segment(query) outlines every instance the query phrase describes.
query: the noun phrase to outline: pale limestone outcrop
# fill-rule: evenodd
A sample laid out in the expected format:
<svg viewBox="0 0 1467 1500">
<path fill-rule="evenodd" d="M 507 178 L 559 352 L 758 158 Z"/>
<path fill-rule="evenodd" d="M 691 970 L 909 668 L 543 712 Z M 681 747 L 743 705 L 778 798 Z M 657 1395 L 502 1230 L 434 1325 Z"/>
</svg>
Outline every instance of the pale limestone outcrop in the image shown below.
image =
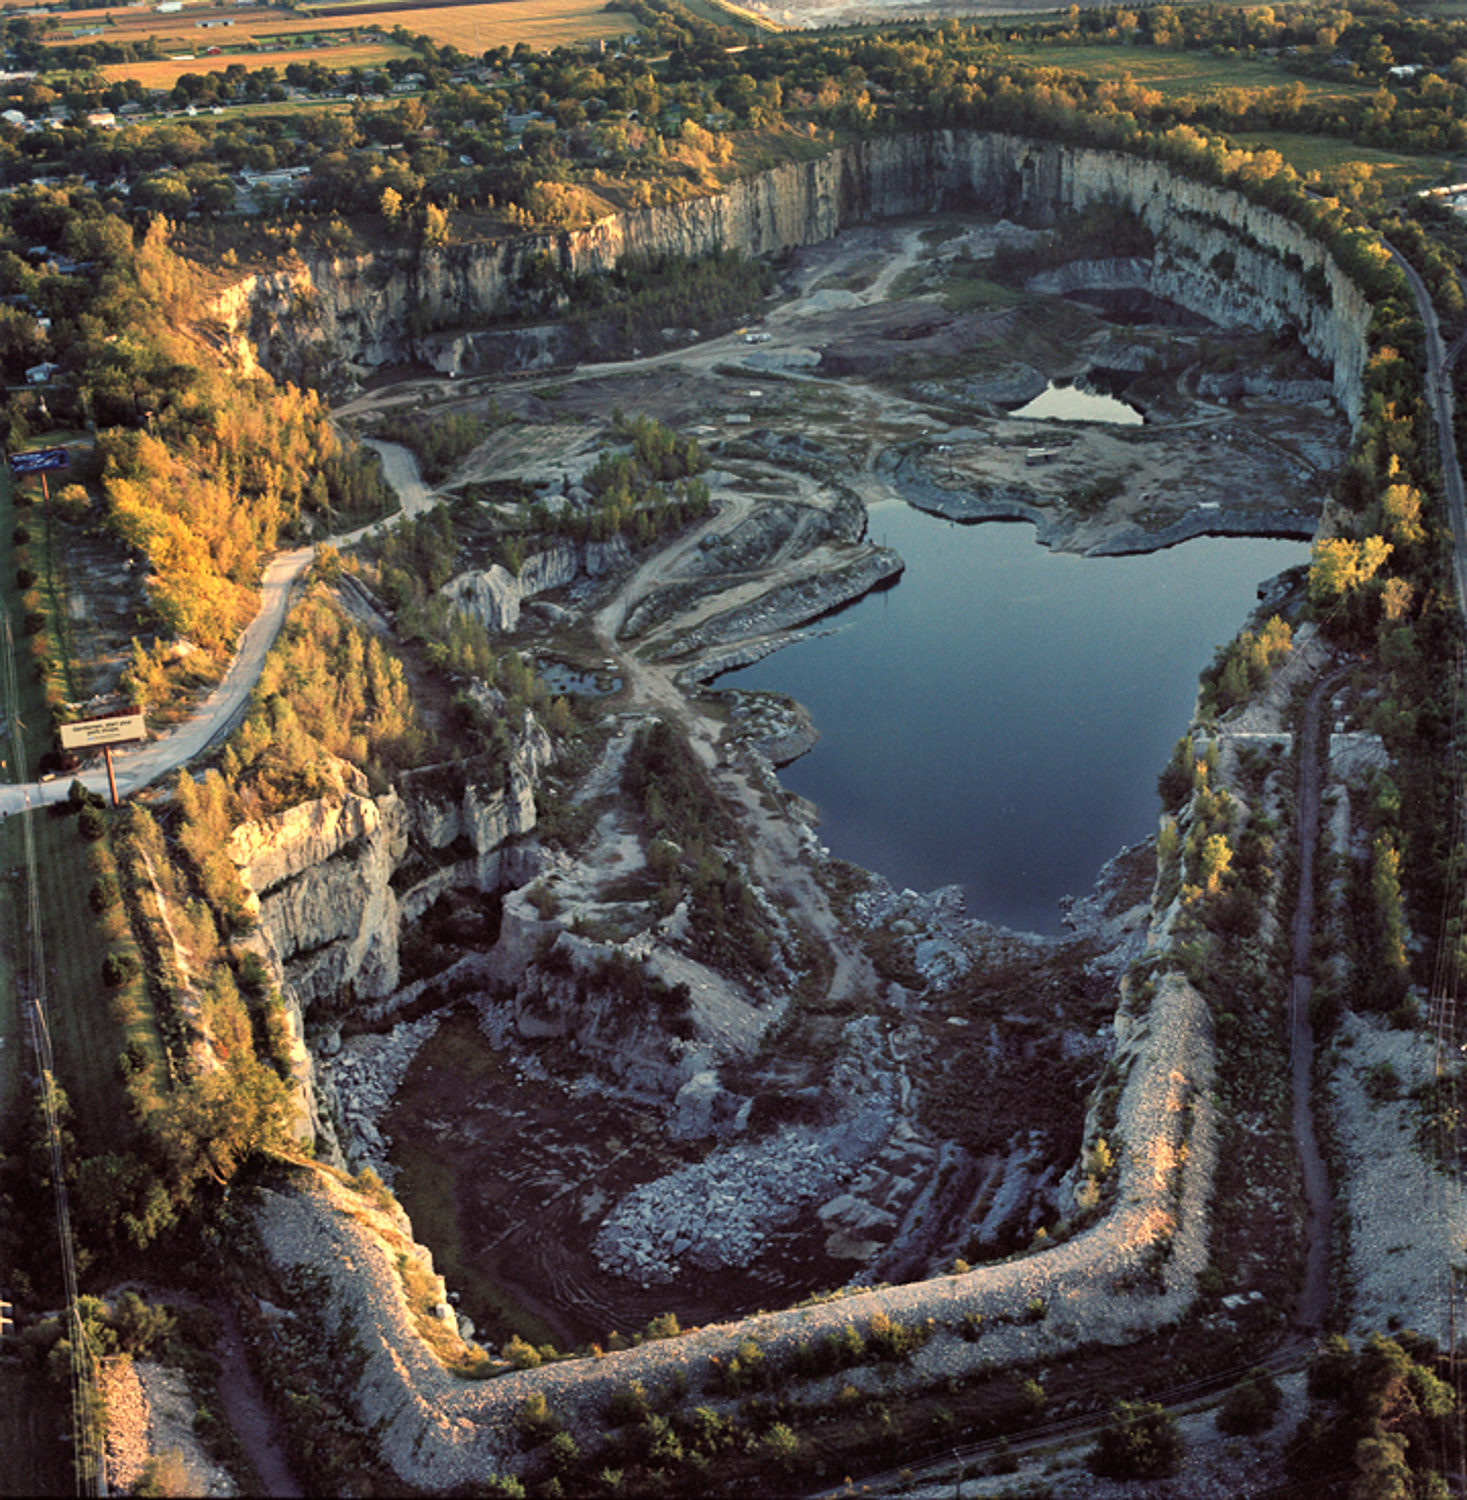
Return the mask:
<svg viewBox="0 0 1467 1500">
<path fill-rule="evenodd" d="M 577 544 L 568 541 L 557 543 L 526 558 L 517 575 L 497 563 L 484 570 L 472 570 L 456 576 L 445 585 L 442 593 L 465 613 L 480 621 L 492 633 L 507 633 L 516 630 L 524 601 L 567 585 L 582 577 L 599 579 L 629 557 L 625 543 L 619 539 L 613 542 Z"/>
<path fill-rule="evenodd" d="M 258 916 L 257 939 L 302 1008 L 350 985 L 365 997 L 388 995 L 398 982 L 397 899 L 389 880 L 407 845 L 407 819 L 400 799 L 393 793 L 377 799 L 346 790 L 234 830 L 230 850 Z"/>
<path fill-rule="evenodd" d="M 519 846 L 536 824 L 535 787 L 553 752 L 549 737 L 530 714 L 525 715 L 507 768 L 478 760 L 427 769 L 404 777 L 401 790 L 369 797 L 360 782 L 234 830 L 229 848 L 258 921 L 252 944 L 271 962 L 300 1013 L 319 1000 L 345 996 L 367 1001 L 386 999 L 399 986 L 399 939 L 403 923 L 418 919 L 445 891 L 466 887 L 488 892 L 533 873 L 533 854 Z"/>
<path fill-rule="evenodd" d="M 379 1225 L 339 1181 L 319 1172 L 293 1192 L 263 1194 L 252 1216 L 267 1255 L 282 1271 L 309 1265 L 327 1273 L 327 1292 L 316 1309 L 332 1332 L 348 1329 L 359 1339 L 363 1363 L 353 1392 L 360 1421 L 378 1434 L 382 1457 L 406 1484 L 441 1490 L 523 1467 L 525 1460 L 513 1420 L 529 1395 L 542 1395 L 578 1437 L 590 1442 L 602 1429 L 609 1394 L 637 1379 L 648 1387 L 685 1380 L 689 1402 L 699 1399 L 744 1339 L 754 1338 L 772 1363 L 852 1327 L 865 1334 L 878 1314 L 906 1324 L 934 1320 L 934 1336 L 902 1372 L 855 1368 L 807 1387 L 813 1399 L 830 1398 L 845 1383 L 873 1393 L 930 1389 L 1012 1364 L 1062 1359 L 1085 1346 L 1128 1344 L 1178 1321 L 1193 1303 L 1197 1276 L 1208 1262 L 1209 1208 L 1218 1149 L 1213 1102 L 1213 1046 L 1206 1002 L 1178 975 L 1161 983 L 1138 1034 L 1121 1094 L 1118 1124 L 1130 1148 L 1121 1154 L 1114 1208 L 1094 1226 L 1050 1250 L 960 1274 L 853 1293 L 821 1303 L 707 1327 L 593 1359 L 575 1359 L 481 1381 L 458 1380 L 435 1361 L 413 1323 L 395 1270 L 407 1234 L 401 1219 Z"/>
<path fill-rule="evenodd" d="M 627 255 L 704 255 L 719 249 L 759 255 L 819 242 L 862 220 L 965 205 L 1041 217 L 1111 200 L 1138 212 L 1157 238 L 1148 280 L 1152 291 L 1221 323 L 1294 327 L 1308 351 L 1331 369 L 1335 397 L 1353 421 L 1360 408 L 1369 302 L 1300 225 L 1232 190 L 1186 177 L 1149 158 L 996 134 L 938 131 L 852 142 L 816 160 L 781 166 L 736 182 L 716 195 L 611 215 L 583 229 L 531 234 L 507 240 L 313 261 L 243 281 L 218 299 L 215 309 L 228 337 L 249 336 L 266 368 L 293 371 L 308 348 L 371 366 L 416 357 L 459 371 L 482 347 L 483 369 L 513 366 L 521 354 L 503 341 L 421 339 L 412 332 L 424 322 L 473 324 L 516 306 L 523 270 L 533 258 L 545 256 L 570 275 L 611 270 Z M 555 358 L 553 330 L 539 331 L 530 362 Z"/>
</svg>

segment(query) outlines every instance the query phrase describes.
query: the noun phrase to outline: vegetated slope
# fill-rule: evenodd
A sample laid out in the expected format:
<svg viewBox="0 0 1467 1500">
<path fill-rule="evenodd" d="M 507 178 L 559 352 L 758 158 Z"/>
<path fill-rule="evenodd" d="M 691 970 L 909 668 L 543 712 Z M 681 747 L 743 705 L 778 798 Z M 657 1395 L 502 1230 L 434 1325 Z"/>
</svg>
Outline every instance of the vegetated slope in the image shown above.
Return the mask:
<svg viewBox="0 0 1467 1500">
<path fill-rule="evenodd" d="M 1426 482 L 1417 469 L 1421 452 L 1406 429 L 1411 399 L 1409 370 L 1396 370 L 1400 357 L 1387 357 L 1384 345 L 1368 377 L 1382 409 L 1370 413 L 1371 423 L 1345 501 L 1357 518 L 1358 532 L 1321 553 L 1315 585 L 1316 602 L 1356 645 L 1378 637 L 1387 644 L 1392 662 L 1392 720 L 1381 724 L 1407 750 L 1418 737 L 1402 721 L 1400 695 L 1418 695 L 1423 638 L 1437 628 L 1410 570 L 1416 566 L 1429 579 L 1432 557 L 1411 558 L 1410 492 Z M 166 498 L 178 488 L 178 474 L 164 473 L 158 488 L 163 498 L 160 514 L 149 508 L 150 495 L 126 488 L 136 474 L 148 474 L 159 456 L 144 444 L 120 439 L 114 479 L 122 485 L 118 516 L 140 536 L 154 539 L 161 556 L 179 558 L 183 571 L 210 577 L 198 552 L 190 550 Z M 213 542 L 205 554 L 221 582 L 205 591 L 226 623 L 239 600 L 234 592 L 249 575 L 245 560 L 258 551 L 288 505 L 288 485 L 272 490 L 269 475 L 250 493 L 265 500 L 263 529 L 236 534 L 215 520 L 208 529 Z M 219 435 L 218 405 L 207 391 L 194 391 L 175 403 L 177 423 L 170 431 L 199 457 L 205 477 L 227 468 Z M 1204 892 L 1219 868 L 1220 853 L 1210 840 L 1224 835 L 1210 831 L 1196 851 L 1200 862 L 1190 883 Z M 183 615 L 185 602 L 161 585 L 157 592 L 164 622 L 196 618 L 205 644 L 211 644 L 209 617 Z M 224 1033 L 238 1018 L 224 996 L 208 997 L 222 1007 L 217 1029 Z M 1379 483 L 1404 471 L 1406 496 L 1386 497 L 1395 486 Z M 307 429 L 310 423 L 286 413 L 286 425 Z M 136 877 L 140 901 L 154 880 Z M 1381 568 L 1383 546 L 1391 547 L 1392 567 Z M 220 640 L 228 637 L 228 623 L 214 627 Z M 93 394 L 105 400 L 108 391 L 99 385 Z M 1383 880 L 1380 889 L 1390 897 L 1390 880 Z M 221 1134 L 220 1151 L 231 1150 Z M 179 1170 L 193 1170 L 186 1159 Z"/>
</svg>

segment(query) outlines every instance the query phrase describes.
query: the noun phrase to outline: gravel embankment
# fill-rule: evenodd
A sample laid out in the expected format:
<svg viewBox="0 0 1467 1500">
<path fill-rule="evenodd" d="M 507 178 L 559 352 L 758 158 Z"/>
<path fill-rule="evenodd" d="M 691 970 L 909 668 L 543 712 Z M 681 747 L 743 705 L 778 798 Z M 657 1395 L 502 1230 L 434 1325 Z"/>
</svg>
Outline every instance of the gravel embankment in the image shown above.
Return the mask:
<svg viewBox="0 0 1467 1500">
<path fill-rule="evenodd" d="M 1451 1267 L 1462 1260 L 1461 1248 L 1467 1240 L 1467 1201 L 1458 1183 L 1431 1163 L 1417 1144 L 1423 1113 L 1409 1095 L 1435 1076 L 1434 1042 L 1425 1032 L 1390 1030 L 1381 1020 L 1349 1016 L 1343 1021 L 1332 1087 L 1340 1145 L 1346 1169 L 1341 1190 L 1349 1216 L 1349 1270 L 1352 1294 L 1351 1336 L 1409 1328 L 1447 1344 L 1451 1330 L 1449 1322 Z"/>
<path fill-rule="evenodd" d="M 233 1496 L 239 1492 L 231 1476 L 208 1457 L 194 1432 L 195 1404 L 182 1371 L 150 1362 L 121 1358 L 103 1363 L 99 1380 L 106 1407 L 106 1465 L 109 1493 L 132 1492 L 151 1457 L 162 1462 L 166 1482 L 183 1486 L 165 1492 L 214 1497 Z"/>
<path fill-rule="evenodd" d="M 326 1173 L 303 1191 L 268 1194 L 256 1217 L 266 1248 L 278 1265 L 328 1268 L 334 1288 L 325 1315 L 338 1326 L 349 1321 L 367 1356 L 358 1390 L 359 1415 L 368 1426 L 382 1422 L 384 1456 L 405 1483 L 445 1489 L 519 1465 L 513 1416 L 528 1395 L 541 1392 L 575 1432 L 590 1437 L 601 1429 L 600 1412 L 611 1392 L 636 1379 L 652 1385 L 681 1374 L 693 1394 L 706 1388 L 716 1359 L 725 1361 L 745 1338 L 756 1339 L 768 1360 L 851 1324 L 862 1329 L 878 1312 L 903 1323 L 935 1322 L 934 1336 L 897 1378 L 902 1387 L 923 1388 L 956 1376 L 1062 1354 L 1082 1342 L 1127 1343 L 1184 1314 L 1193 1298 L 1196 1275 L 1207 1262 L 1208 1207 L 1217 1144 L 1210 1100 L 1212 1054 L 1207 1006 L 1183 979 L 1173 976 L 1160 987 L 1147 1016 L 1136 1020 L 1121 1050 L 1134 1059 L 1120 1105 L 1116 1136 L 1137 1146 L 1122 1153 L 1115 1207 L 1097 1226 L 1048 1251 L 1002 1264 L 710 1327 L 593 1360 L 576 1360 L 476 1383 L 454 1379 L 433 1359 L 416 1333 L 394 1267 L 397 1254 L 416 1253 L 405 1220 L 369 1205 Z M 878 1384 L 884 1372 L 857 1369 L 830 1381 Z M 982 1320 L 974 1342 L 956 1332 L 974 1317 Z M 835 1393 L 815 1382 L 808 1391 L 815 1400 Z"/>
</svg>

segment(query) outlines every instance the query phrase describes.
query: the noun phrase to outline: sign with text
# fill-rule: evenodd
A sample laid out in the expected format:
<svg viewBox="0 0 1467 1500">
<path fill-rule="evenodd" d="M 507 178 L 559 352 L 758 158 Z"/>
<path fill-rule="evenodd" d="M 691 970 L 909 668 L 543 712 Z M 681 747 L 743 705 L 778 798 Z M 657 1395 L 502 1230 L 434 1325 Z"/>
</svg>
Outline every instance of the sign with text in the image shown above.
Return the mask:
<svg viewBox="0 0 1467 1500">
<path fill-rule="evenodd" d="M 60 726 L 60 739 L 63 748 L 69 750 L 93 749 L 116 744 L 145 740 L 147 736 L 144 716 L 141 712 L 77 722 Z"/>
<path fill-rule="evenodd" d="M 50 448 L 28 452 L 9 455 L 9 463 L 12 474 L 21 475 L 69 467 L 69 454 L 66 448 Z"/>
</svg>

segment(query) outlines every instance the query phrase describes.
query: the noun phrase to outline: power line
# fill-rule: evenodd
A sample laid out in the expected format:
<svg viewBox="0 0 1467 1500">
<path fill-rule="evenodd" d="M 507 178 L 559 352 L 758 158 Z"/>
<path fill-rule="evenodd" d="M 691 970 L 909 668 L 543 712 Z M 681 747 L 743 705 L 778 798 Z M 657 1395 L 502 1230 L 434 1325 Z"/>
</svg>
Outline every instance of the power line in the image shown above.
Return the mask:
<svg viewBox="0 0 1467 1500">
<path fill-rule="evenodd" d="M 75 1480 L 80 1496 L 108 1495 L 100 1417 L 101 1404 L 95 1388 L 95 1358 L 89 1346 L 79 1304 L 78 1279 L 65 1176 L 65 1166 L 52 1047 L 46 1009 L 45 968 L 40 885 L 30 798 L 26 791 L 21 817 L 28 885 L 27 921 L 29 930 L 26 1014 L 36 1060 L 39 1089 L 46 1125 L 70 1349 L 70 1382 Z M 0 660 L 3 664 L 4 706 L 10 727 L 15 776 L 23 787 L 29 782 L 23 728 L 18 715 L 19 702 L 12 634 L 8 616 L 0 615 Z"/>
</svg>

